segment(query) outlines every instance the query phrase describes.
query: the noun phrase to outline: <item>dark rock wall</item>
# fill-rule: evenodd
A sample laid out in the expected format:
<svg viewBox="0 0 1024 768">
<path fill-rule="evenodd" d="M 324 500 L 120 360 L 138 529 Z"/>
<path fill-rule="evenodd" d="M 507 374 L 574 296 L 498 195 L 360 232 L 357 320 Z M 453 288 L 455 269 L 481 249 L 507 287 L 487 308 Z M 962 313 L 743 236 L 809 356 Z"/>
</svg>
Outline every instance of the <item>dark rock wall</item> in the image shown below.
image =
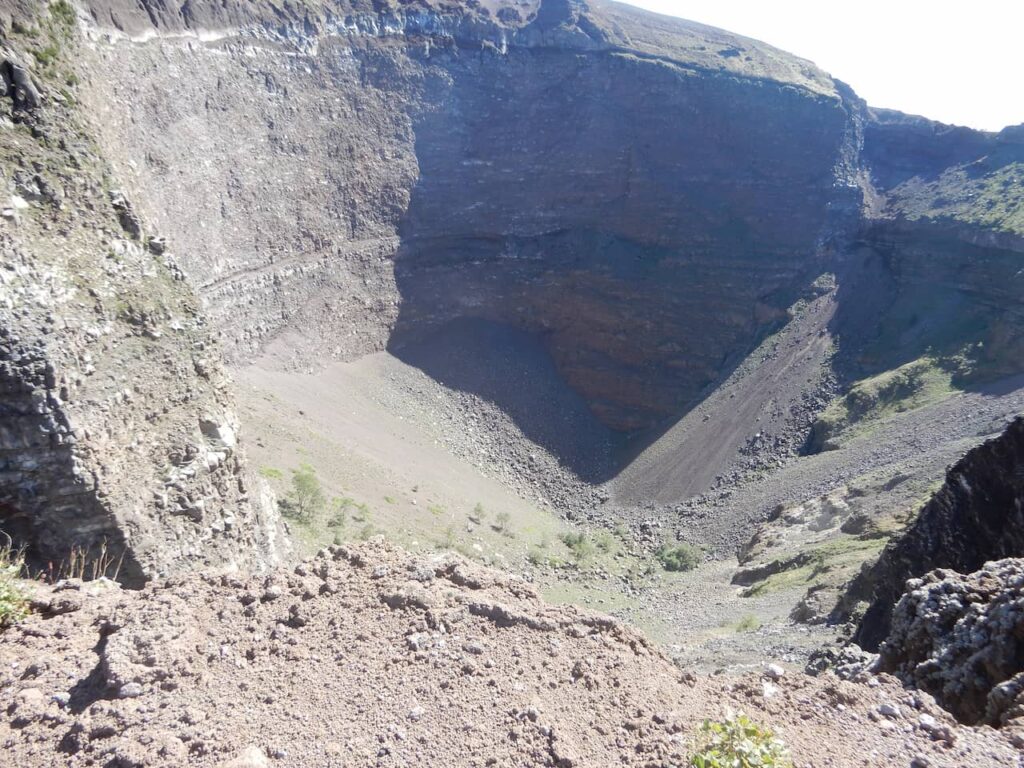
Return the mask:
<svg viewBox="0 0 1024 768">
<path fill-rule="evenodd" d="M 986 377 L 1019 370 L 1020 306 L 1019 237 L 967 222 L 914 217 L 887 198 L 1008 144 L 998 137 L 865 106 L 849 89 L 797 58 L 728 33 L 615 5 L 552 2 L 501 13 L 454 3 L 361 4 L 357 2 L 171 5 L 94 0 L 91 101 L 98 130 L 148 218 L 169 237 L 225 340 L 228 358 L 241 363 L 268 351 L 274 364 L 315 368 L 328 356 L 347 360 L 389 345 L 397 354 L 442 324 L 477 317 L 537 335 L 562 375 L 607 426 L 626 432 L 671 424 L 785 317 L 785 309 L 822 271 L 851 271 L 855 279 L 841 279 L 836 331 L 854 380 L 936 349 L 956 355 L 973 343 Z M 112 28 L 150 41 L 132 45 L 103 37 Z"/>
<path fill-rule="evenodd" d="M 869 604 L 853 639 L 865 649 L 876 650 L 890 632 L 893 607 L 902 595 L 906 581 L 938 568 L 965 573 L 977 572 L 987 561 L 1024 556 L 1024 420 L 1023 416 L 1011 423 L 1004 434 L 974 449 L 949 470 L 943 486 L 921 511 L 917 519 L 904 535 L 886 547 L 878 561 L 855 580 L 846 596 L 848 604 L 866 600 Z"/>
<path fill-rule="evenodd" d="M 676 415 L 722 372 L 724 360 L 780 318 L 797 293 L 825 267 L 820 245 L 828 233 L 830 203 L 841 198 L 839 167 L 849 116 L 843 101 L 775 83 L 704 74 L 617 54 L 576 55 L 558 51 L 521 50 L 506 55 L 440 56 L 432 60 L 449 78 L 430 80 L 414 124 L 419 174 L 403 224 L 395 277 L 403 300 L 392 344 L 458 316 L 480 316 L 542 334 L 563 376 L 610 426 L 622 430 L 642 429 Z"/>
<path fill-rule="evenodd" d="M 81 63 L 81 37 L 65 6 L 37 4 L 25 10 L 34 25 L 20 24 L 4 42 L 3 60 L 16 62 L 39 93 L 35 104 L 14 93 L 0 97 L 4 139 L 0 144 L 0 509 L 0 530 L 19 548 L 24 546 L 30 567 L 44 571 L 85 563 L 87 576 L 103 551 L 109 556 L 108 577 L 120 560 L 119 579 L 134 586 L 152 577 L 199 567 L 263 567 L 277 562 L 284 549 L 273 499 L 246 465 L 218 347 L 192 289 L 163 240 L 152 240 L 148 218 L 138 213 L 85 125 L 75 73 Z M 40 46 L 50 46 L 55 53 L 41 54 Z"/>
<path fill-rule="evenodd" d="M 78 466 L 74 453 L 75 431 L 62 402 L 54 365 L 42 344 L 23 344 L 14 329 L 5 327 L 0 332 L 0 503 L 0 527 L 5 539 L 0 544 L 26 548 L 25 555 L 32 567 L 45 570 L 49 563 L 59 563 L 69 555 L 72 543 L 86 550 L 93 549 L 105 541 L 117 557 L 126 552 L 121 575 L 127 583 L 138 583 L 144 578 L 133 552 L 128 551 L 116 519 L 97 497 L 93 479 Z"/>
</svg>

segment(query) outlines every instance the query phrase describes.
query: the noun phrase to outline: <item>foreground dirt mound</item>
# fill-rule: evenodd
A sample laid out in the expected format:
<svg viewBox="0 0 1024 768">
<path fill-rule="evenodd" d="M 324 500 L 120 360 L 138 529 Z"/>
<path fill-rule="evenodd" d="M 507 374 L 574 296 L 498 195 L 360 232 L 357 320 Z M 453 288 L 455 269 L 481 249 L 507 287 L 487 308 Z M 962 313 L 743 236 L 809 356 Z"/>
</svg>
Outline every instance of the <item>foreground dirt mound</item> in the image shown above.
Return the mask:
<svg viewBox="0 0 1024 768">
<path fill-rule="evenodd" d="M 1017 765 L 1017 754 L 1003 733 L 958 726 L 928 698 L 907 692 L 886 676 L 864 684 L 771 671 L 771 677 L 697 679 L 683 674 L 636 632 L 605 616 L 544 604 L 527 584 L 451 557 L 417 558 L 377 544 L 333 549 L 285 573 L 258 579 L 195 577 L 134 593 L 93 583 L 41 589 L 38 613 L 0 637 L 0 742 L 5 766 L 335 766 L 339 765 L 522 766 L 684 765 L 698 721 L 739 709 L 776 729 L 792 748 L 797 765 L 993 765 Z"/>
<path fill-rule="evenodd" d="M 962 720 L 1012 726 L 1024 735 L 1024 559 L 1007 559 L 988 564 L 979 571 L 966 575 L 937 570 L 920 579 L 908 582 L 908 590 L 893 612 L 893 631 L 881 648 L 882 667 L 933 695 Z"/>
</svg>

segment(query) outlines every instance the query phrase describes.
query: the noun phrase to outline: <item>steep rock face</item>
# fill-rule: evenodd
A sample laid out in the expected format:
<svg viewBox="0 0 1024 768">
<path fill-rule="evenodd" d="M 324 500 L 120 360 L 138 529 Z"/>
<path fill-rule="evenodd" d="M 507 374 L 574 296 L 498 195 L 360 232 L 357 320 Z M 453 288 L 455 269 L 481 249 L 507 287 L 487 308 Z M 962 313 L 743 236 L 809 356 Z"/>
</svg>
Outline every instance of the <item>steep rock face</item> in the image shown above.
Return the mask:
<svg viewBox="0 0 1024 768">
<path fill-rule="evenodd" d="M 1024 418 L 1017 418 L 1007 429 L 1004 434 L 974 449 L 948 471 L 944 485 L 921 511 L 916 521 L 901 538 L 886 547 L 878 561 L 855 580 L 847 593 L 846 606 L 866 599 L 870 604 L 857 629 L 855 640 L 863 647 L 874 651 L 888 635 L 893 625 L 892 611 L 908 579 L 920 577 L 937 567 L 967 574 L 979 570 L 987 561 L 1024 556 Z"/>
<path fill-rule="evenodd" d="M 452 80 L 425 97 L 434 107 L 414 122 L 419 175 L 403 225 L 395 275 L 403 300 L 392 342 L 398 352 L 409 337 L 457 317 L 477 316 L 540 333 L 566 381 L 586 398 L 597 415 L 614 429 L 642 429 L 678 415 L 722 371 L 724 360 L 781 317 L 797 292 L 823 268 L 822 242 L 830 234 L 829 203 L 840 197 L 837 172 L 848 120 L 843 102 L 786 86 L 706 73 L 699 75 L 663 62 L 655 65 L 626 54 L 593 55 L 583 62 L 562 52 L 514 51 L 503 57 L 453 57 L 443 63 Z"/>
<path fill-rule="evenodd" d="M 938 570 L 908 582 L 907 591 L 894 610 L 892 630 L 880 650 L 880 669 L 895 674 L 908 683 L 931 694 L 963 722 L 1015 727 L 1024 731 L 1024 583 L 1024 559 L 1007 559 L 989 563 L 979 571 L 964 575 Z"/>
<path fill-rule="evenodd" d="M 870 110 L 865 124 L 862 160 L 872 188 L 866 200 L 864 223 L 853 251 L 865 266 L 860 285 L 853 287 L 839 317 L 839 329 L 849 342 L 847 351 L 862 373 L 891 369 L 928 353 L 963 360 L 957 380 L 962 386 L 1020 371 L 1024 345 L 1024 273 L 1019 269 L 1024 257 L 1024 145 L 1013 128 L 994 134 L 941 124 L 887 110 Z"/>
<path fill-rule="evenodd" d="M 31 46 L 55 41 L 63 53 L 45 66 L 27 67 L 42 96 L 39 107 L 28 109 L 14 99 L 1 99 L 0 193 L 4 198 L 0 256 L 0 528 L 26 549 L 31 567 L 49 571 L 75 556 L 93 560 L 105 547 L 113 564 L 122 559 L 119 578 L 134 586 L 153 576 L 204 566 L 267 565 L 278 561 L 277 515 L 260 484 L 247 470 L 219 353 L 192 290 L 162 241 L 154 239 L 124 193 L 111 189 L 113 178 L 82 126 L 80 112 L 57 88 L 66 78 L 77 35 L 65 17 L 36 11 L 36 35 L 11 39 L 20 61 L 29 62 Z"/>
<path fill-rule="evenodd" d="M 229 361 L 307 368 L 385 348 L 415 360 L 423 338 L 470 320 L 539 338 L 558 372 L 608 428 L 633 433 L 667 426 L 732 371 L 759 339 L 793 317 L 787 311 L 824 272 L 836 272 L 829 291 L 813 351 L 824 359 L 836 332 L 843 357 L 868 370 L 888 367 L 920 349 L 969 350 L 987 376 L 1019 369 L 1021 295 L 1017 135 L 955 131 L 894 113 L 872 113 L 847 89 L 803 60 L 728 33 L 611 4 L 553 0 L 488 0 L 482 3 L 330 1 L 241 2 L 89 0 L 61 24 L 78 24 L 88 41 L 61 65 L 83 127 L 112 168 L 94 169 L 68 203 L 87 212 L 95 231 L 81 242 L 90 268 L 104 265 L 108 249 L 124 267 L 95 312 L 132 343 L 102 341 L 103 363 L 76 362 L 112 372 L 110 381 L 83 400 L 39 392 L 62 380 L 54 348 L 31 334 L 12 342 L 4 396 L 32 436 L 96 426 L 75 449 L 54 437 L 31 459 L 51 468 L 32 487 L 63 488 L 82 473 L 73 459 L 97 445 L 98 476 L 86 493 L 98 497 L 97 530 L 137 542 L 142 530 L 163 531 L 176 541 L 167 563 L 197 558 L 263 527 L 228 523 L 229 510 L 254 501 L 232 435 L 230 408 L 210 341 L 219 335 Z M 162 235 L 205 306 L 201 314 L 184 284 L 165 291 L 155 270 L 141 236 Z M 65 247 L 41 225 L 10 242 L 17 261 Z M 779 395 L 762 386 L 763 406 L 792 428 L 789 405 L 809 394 L 787 385 Z M 55 281 L 59 291 L 89 272 L 76 262 L 57 275 L 30 269 L 23 290 Z M 34 517 L 24 492 L 12 491 L 8 519 Z M 655 472 L 649 498 L 681 494 Z M 1004 208 L 973 205 L 1010 183 Z M 143 390 L 128 403 L 118 379 L 136 375 Z M 76 287 L 55 317 L 73 316 L 85 284 Z M 126 421 L 110 429 L 104 421 L 116 395 Z M 801 382 L 826 379 L 828 362 L 813 363 Z M 151 419 L 145 405 L 163 397 L 168 411 Z M 167 387 L 145 388 L 158 369 L 169 372 Z M 155 546 L 141 570 L 165 568 Z M 55 81 L 42 91 L 46 109 L 58 102 Z M 730 442 L 702 453 L 719 458 L 736 450 Z M 14 70 L 4 62 L 4 92 L 10 91 Z M 36 316 L 19 315 L 14 327 L 29 329 Z M 4 160 L 13 169 L 31 161 L 15 154 Z M 110 521 L 130 509 L 130 525 Z M 6 172 L 12 190 L 27 185 Z"/>
<path fill-rule="evenodd" d="M 855 220 L 860 198 L 854 170 L 858 128 L 857 101 L 806 62 L 720 31 L 611 6 L 549 2 L 536 9 L 482 11 L 421 3 L 369 12 L 356 2 L 318 5 L 304 15 L 286 4 L 272 20 L 254 7 L 243 16 L 193 3 L 182 16 L 153 3 L 150 26 L 115 3 L 93 2 L 95 44 L 92 101 L 101 135 L 143 162 L 122 169 L 147 214 L 175 244 L 237 360 L 263 349 L 305 365 L 324 354 L 350 358 L 389 344 L 398 352 L 421 335 L 460 318 L 480 318 L 541 335 L 561 374 L 605 423 L 619 430 L 638 430 L 676 416 L 768 327 L 779 321 L 797 292 L 825 268 L 829 244 Z M 110 27 L 114 20 L 126 33 L 151 42 L 132 45 Z"/>
</svg>

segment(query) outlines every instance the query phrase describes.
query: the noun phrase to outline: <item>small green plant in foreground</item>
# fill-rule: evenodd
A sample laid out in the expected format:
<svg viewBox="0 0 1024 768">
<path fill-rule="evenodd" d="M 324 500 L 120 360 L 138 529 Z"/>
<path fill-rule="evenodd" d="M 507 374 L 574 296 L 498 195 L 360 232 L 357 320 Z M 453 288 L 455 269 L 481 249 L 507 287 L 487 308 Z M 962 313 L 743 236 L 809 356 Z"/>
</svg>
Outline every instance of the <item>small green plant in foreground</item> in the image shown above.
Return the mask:
<svg viewBox="0 0 1024 768">
<path fill-rule="evenodd" d="M 702 747 L 690 757 L 690 768 L 792 768 L 792 762 L 788 751 L 782 741 L 775 737 L 773 732 L 756 724 L 745 715 L 741 713 L 736 715 L 730 714 L 722 721 L 705 720 L 700 728 Z"/>
<path fill-rule="evenodd" d="M 0 628 L 6 627 L 16 623 L 27 616 L 29 601 L 27 596 L 18 581 L 23 565 L 23 560 L 20 554 L 8 544 L 0 548 Z"/>
<path fill-rule="evenodd" d="M 674 546 L 665 545 L 657 550 L 656 557 L 666 571 L 691 571 L 700 564 L 702 558 L 701 551 L 695 546 L 685 543 Z"/>
</svg>

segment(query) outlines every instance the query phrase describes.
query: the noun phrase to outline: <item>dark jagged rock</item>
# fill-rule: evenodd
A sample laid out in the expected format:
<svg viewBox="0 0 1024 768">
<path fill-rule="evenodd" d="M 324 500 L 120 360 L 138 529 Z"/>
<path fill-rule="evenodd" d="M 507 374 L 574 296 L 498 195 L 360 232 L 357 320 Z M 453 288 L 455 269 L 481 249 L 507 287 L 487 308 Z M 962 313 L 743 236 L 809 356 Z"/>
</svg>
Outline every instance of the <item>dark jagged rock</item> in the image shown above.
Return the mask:
<svg viewBox="0 0 1024 768">
<path fill-rule="evenodd" d="M 892 608 L 902 596 L 907 580 L 920 577 L 937 568 L 966 573 L 977 571 L 988 561 L 1024 556 L 1024 418 L 1018 418 L 998 437 L 974 449 L 948 471 L 945 483 L 921 511 L 917 519 L 904 535 L 886 547 L 878 561 L 853 582 L 844 600 L 843 609 L 848 610 L 859 601 L 868 601 L 869 605 L 855 633 L 855 641 L 866 649 L 876 650 L 893 628 Z"/>
<path fill-rule="evenodd" d="M 0 83 L 3 87 L 3 95 L 12 99 L 14 109 L 28 111 L 38 108 L 41 102 L 39 90 L 27 69 L 11 57 L 6 57 L 0 64 Z"/>
</svg>

